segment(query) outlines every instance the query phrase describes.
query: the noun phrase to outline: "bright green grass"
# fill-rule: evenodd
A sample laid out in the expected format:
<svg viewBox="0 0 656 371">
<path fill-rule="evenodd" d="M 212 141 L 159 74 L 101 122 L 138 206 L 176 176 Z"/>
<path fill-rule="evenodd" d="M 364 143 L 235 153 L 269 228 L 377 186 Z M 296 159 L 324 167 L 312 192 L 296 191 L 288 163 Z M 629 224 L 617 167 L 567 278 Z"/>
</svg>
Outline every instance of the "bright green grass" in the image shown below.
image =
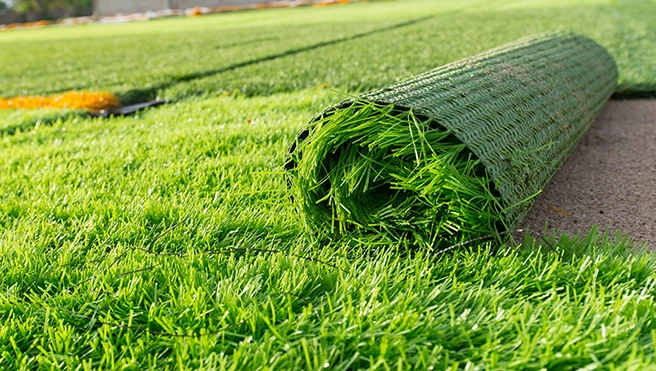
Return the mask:
<svg viewBox="0 0 656 371">
<path fill-rule="evenodd" d="M 381 244 L 391 240 L 426 249 L 436 253 L 481 236 L 494 236 L 503 231 L 503 208 L 501 199 L 481 162 L 452 132 L 434 125 L 429 118 L 416 116 L 412 111 L 396 112 L 393 105 L 384 106 L 364 101 L 357 101 L 347 107 L 331 110 L 329 115 L 315 122 L 306 138 L 300 140 L 290 156 L 290 177 L 293 181 L 293 196 L 311 231 L 324 233 L 328 238 L 349 233 L 362 233 Z"/>
<path fill-rule="evenodd" d="M 293 135 L 320 109 L 342 98 L 326 91 L 314 90 L 261 98 L 225 98 L 171 105 L 130 118 L 108 120 L 76 118 L 3 138 L 0 145 L 0 328 L 0 369 L 68 368 L 95 369 L 355 369 L 359 368 L 510 369 L 575 369 L 583 367 L 609 369 L 654 369 L 655 261 L 651 255 L 631 253 L 625 240 L 602 240 L 594 233 L 582 240 L 527 240 L 524 245 L 501 248 L 494 256 L 485 244 L 444 255 L 348 241 L 324 246 L 303 229 L 289 196 L 282 164 Z"/>
<path fill-rule="evenodd" d="M 315 87 L 328 82 L 341 91 L 372 88 L 558 24 L 595 36 L 617 56 L 624 83 L 653 84 L 653 11 L 653 2 L 585 1 L 595 12 L 560 1 L 557 8 L 550 1 L 528 2 L 524 0 L 469 7 L 474 1 L 371 3 L 339 7 L 276 10 L 111 26 L 93 26 L 0 33 L 0 95 L 41 94 L 73 88 L 108 89 L 133 99 L 155 93 L 181 98 L 179 102 L 127 118 L 93 119 L 76 113 L 45 111 L 0 111 L 0 369 L 410 369 L 585 369 L 655 370 L 655 261 L 652 255 L 630 248 L 627 240 L 601 238 L 595 231 L 585 238 L 534 239 L 496 249 L 477 242 L 447 255 L 347 239 L 326 245 L 305 229 L 291 199 L 283 166 L 288 146 L 307 120 L 344 97 Z M 222 68 L 235 63 L 393 25 L 428 14 L 437 15 L 435 19 L 193 80 L 190 74 Z M 635 23 L 620 29 L 608 18 L 617 10 Z M 197 99 L 236 90 L 230 97 Z"/>
</svg>

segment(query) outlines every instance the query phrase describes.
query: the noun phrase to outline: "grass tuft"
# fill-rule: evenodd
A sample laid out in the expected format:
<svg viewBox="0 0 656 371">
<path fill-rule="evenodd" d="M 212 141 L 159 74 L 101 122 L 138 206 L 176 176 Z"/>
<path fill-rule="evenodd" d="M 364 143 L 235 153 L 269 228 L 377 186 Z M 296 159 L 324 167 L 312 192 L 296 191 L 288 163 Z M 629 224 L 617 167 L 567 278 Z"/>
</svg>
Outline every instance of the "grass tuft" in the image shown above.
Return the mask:
<svg viewBox="0 0 656 371">
<path fill-rule="evenodd" d="M 410 110 L 359 100 L 352 104 L 332 111 L 313 124 L 307 139 L 301 141 L 290 159 L 297 165 L 292 171 L 295 197 L 310 229 L 317 229 L 327 235 L 342 235 L 353 232 L 385 236 L 408 244 L 440 249 L 485 235 L 498 235 L 503 229 L 501 200 L 483 165 L 467 147 L 450 132 L 429 119 L 416 115 Z"/>
</svg>

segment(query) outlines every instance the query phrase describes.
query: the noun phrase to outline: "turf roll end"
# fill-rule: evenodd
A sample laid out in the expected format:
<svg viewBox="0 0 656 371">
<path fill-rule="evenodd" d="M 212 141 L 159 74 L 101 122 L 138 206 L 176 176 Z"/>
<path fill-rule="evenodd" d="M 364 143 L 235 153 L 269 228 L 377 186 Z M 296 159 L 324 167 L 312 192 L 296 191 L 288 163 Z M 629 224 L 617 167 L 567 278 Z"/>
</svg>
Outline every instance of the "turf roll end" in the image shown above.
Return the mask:
<svg viewBox="0 0 656 371">
<path fill-rule="evenodd" d="M 485 236 L 500 236 L 503 232 L 516 228 L 528 211 L 535 197 L 548 182 L 585 132 L 613 92 L 617 81 L 617 69 L 613 60 L 604 49 L 591 40 L 575 34 L 559 32 L 529 37 L 468 59 L 450 64 L 391 86 L 362 95 L 327 110 L 311 122 L 292 147 L 287 165 L 295 201 L 309 228 L 329 236 L 357 233 L 440 250 Z"/>
<path fill-rule="evenodd" d="M 397 240 L 402 239 L 418 245 L 442 245 L 446 243 L 456 243 L 463 239 L 496 232 L 502 222 L 500 215 L 500 198 L 494 191 L 484 167 L 468 148 L 448 130 L 433 124 L 430 119 L 415 115 L 412 110 L 398 110 L 392 105 L 382 105 L 365 101 L 357 101 L 345 107 L 337 109 L 316 123 L 310 134 L 311 139 L 300 144 L 295 154 L 302 154 L 302 158 L 295 158 L 298 164 L 294 175 L 295 195 L 303 214 L 312 228 L 332 235 L 359 232 L 383 234 Z"/>
</svg>

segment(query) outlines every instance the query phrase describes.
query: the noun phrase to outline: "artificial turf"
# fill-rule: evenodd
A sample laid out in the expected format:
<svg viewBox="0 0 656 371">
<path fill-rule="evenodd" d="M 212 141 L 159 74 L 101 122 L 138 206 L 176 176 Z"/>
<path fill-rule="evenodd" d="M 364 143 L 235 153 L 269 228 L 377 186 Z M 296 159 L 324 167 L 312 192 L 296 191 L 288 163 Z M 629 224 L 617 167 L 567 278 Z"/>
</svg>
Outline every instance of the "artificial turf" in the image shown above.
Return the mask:
<svg viewBox="0 0 656 371">
<path fill-rule="evenodd" d="M 293 189 L 292 197 L 306 221 L 310 232 L 324 234 L 327 238 L 354 233 L 368 235 L 379 242 L 399 241 L 438 253 L 453 246 L 481 236 L 494 236 L 503 231 L 502 201 L 481 161 L 450 131 L 434 124 L 430 118 L 416 116 L 412 110 L 402 111 L 391 105 L 385 105 L 359 100 L 343 107 L 334 109 L 313 124 L 305 138 L 296 142 L 287 165 Z"/>
<path fill-rule="evenodd" d="M 455 1 L 414 0 L 372 4 L 360 3 L 328 8 L 281 9 L 209 16 L 196 19 L 171 19 L 117 26 L 92 25 L 62 29 L 45 29 L 3 33 L 0 37 L 0 63 L 1 67 L 0 96 L 50 94 L 75 89 L 108 90 L 123 97 L 125 104 L 160 97 L 184 99 L 194 96 L 215 96 L 234 91 L 250 96 L 296 91 L 324 85 L 353 92 L 377 88 L 450 62 L 470 56 L 528 35 L 547 31 L 568 30 L 590 37 L 608 49 L 618 64 L 620 76 L 617 92 L 624 96 L 653 94 L 656 89 L 656 70 L 652 67 L 656 52 L 656 36 L 653 19 L 654 0 L 634 1 L 595 0 L 570 2 L 508 0 L 491 3 L 479 0 Z M 48 55 L 47 72 L 43 67 L 42 55 Z"/>
<path fill-rule="evenodd" d="M 655 259 L 620 236 L 609 237 L 592 230 L 589 236 L 552 238 L 541 233 L 501 246 L 475 242 L 444 255 L 356 238 L 326 242 L 304 228 L 289 191 L 283 164 L 296 133 L 321 110 L 345 96 L 318 86 L 324 84 L 352 92 L 377 86 L 558 24 L 596 34 L 618 60 L 622 84 L 649 89 L 655 78 L 645 62 L 654 61 L 651 35 L 654 2 L 617 2 L 583 1 L 578 4 L 514 1 L 490 6 L 456 2 L 437 3 L 416 1 L 357 4 L 336 7 L 277 10 L 109 26 L 85 26 L 0 33 L 0 95 L 43 94 L 80 87 L 128 95 L 184 76 L 335 39 L 350 39 L 194 79 L 182 79 L 164 89 L 145 92 L 176 97 L 177 103 L 123 118 L 90 118 L 76 112 L 38 111 L 1 111 L 0 119 L 0 369 L 486 369 L 593 369 L 638 370 L 655 369 Z M 435 17 L 413 24 L 355 38 L 350 37 L 428 15 Z M 612 17 L 638 19 L 625 29 L 607 21 Z M 627 35 L 612 49 L 615 32 Z M 142 45 L 141 56 L 129 41 Z M 211 40 L 225 46 L 214 50 Z M 170 37 L 155 40 L 161 31 Z"/>
</svg>

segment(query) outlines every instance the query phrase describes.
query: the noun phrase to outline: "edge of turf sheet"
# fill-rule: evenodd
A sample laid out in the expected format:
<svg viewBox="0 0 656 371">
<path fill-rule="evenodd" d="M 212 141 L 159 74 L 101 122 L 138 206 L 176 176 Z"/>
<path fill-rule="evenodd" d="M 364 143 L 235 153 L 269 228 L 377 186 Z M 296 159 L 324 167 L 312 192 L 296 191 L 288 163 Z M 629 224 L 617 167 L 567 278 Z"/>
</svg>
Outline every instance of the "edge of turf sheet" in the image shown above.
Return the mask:
<svg viewBox="0 0 656 371">
<path fill-rule="evenodd" d="M 408 241 L 412 244 L 443 247 L 493 233 L 497 234 L 516 228 L 529 210 L 534 200 L 568 156 L 613 93 L 618 77 L 616 64 L 604 48 L 588 38 L 569 32 L 554 32 L 527 37 L 476 56 L 452 63 L 393 85 L 367 93 L 328 109 L 312 121 L 292 146 L 286 167 L 295 190 L 294 197 L 309 226 L 332 235 L 355 230 Z"/>
</svg>

